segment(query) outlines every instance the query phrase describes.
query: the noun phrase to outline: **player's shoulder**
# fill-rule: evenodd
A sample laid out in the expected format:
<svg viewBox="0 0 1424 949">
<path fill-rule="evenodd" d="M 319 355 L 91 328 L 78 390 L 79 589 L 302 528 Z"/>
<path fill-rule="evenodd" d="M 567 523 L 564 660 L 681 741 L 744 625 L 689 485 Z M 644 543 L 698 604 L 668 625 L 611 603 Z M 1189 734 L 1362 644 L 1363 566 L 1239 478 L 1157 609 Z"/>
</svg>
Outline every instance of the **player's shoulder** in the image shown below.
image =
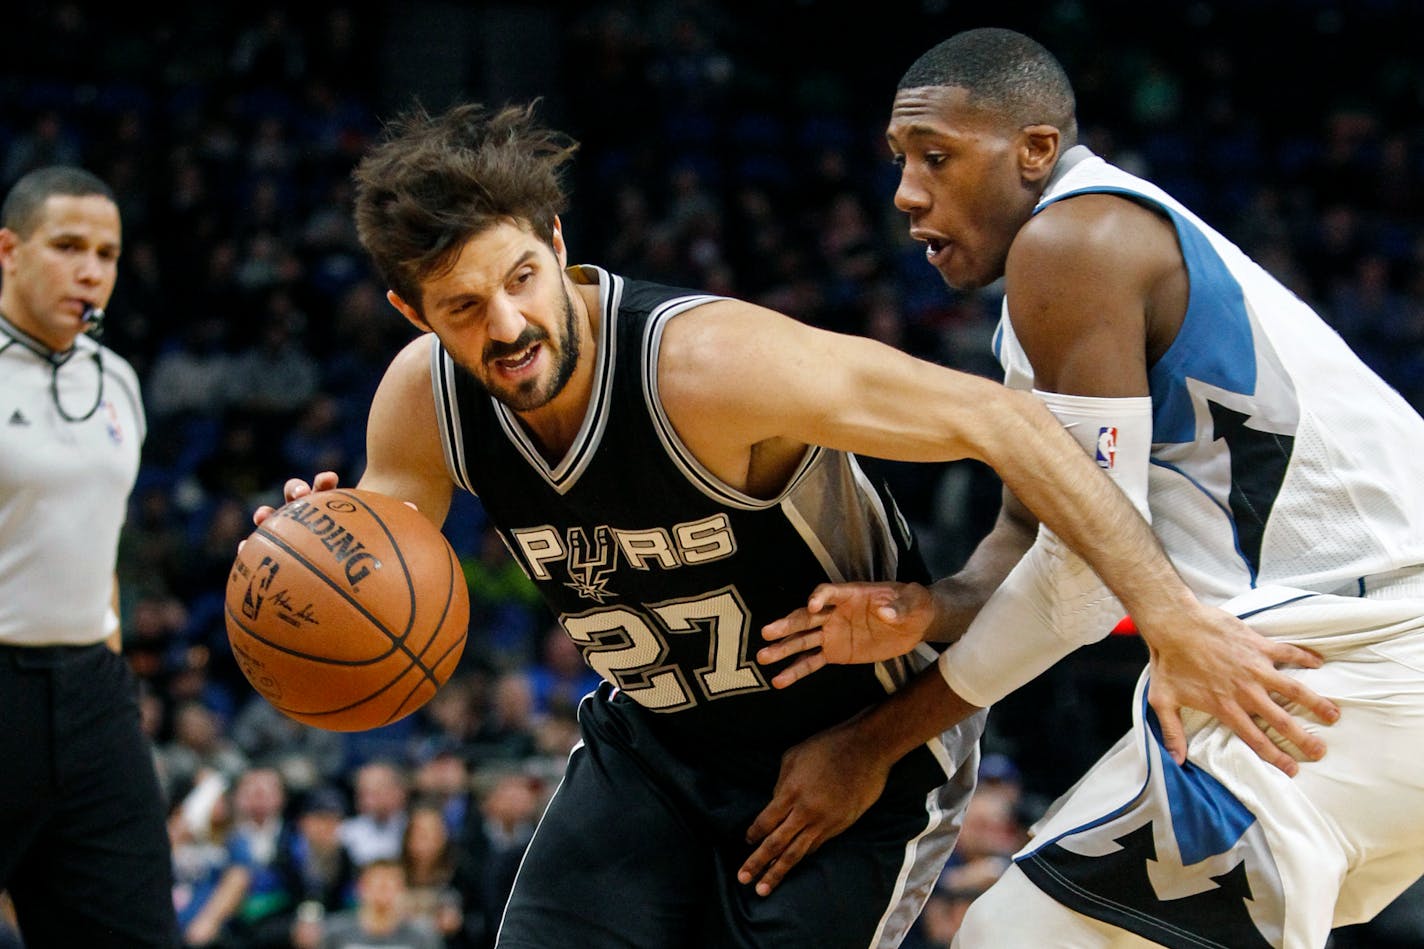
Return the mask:
<svg viewBox="0 0 1424 949">
<path fill-rule="evenodd" d="M 1037 283 L 1065 280 L 1077 285 L 1091 283 L 1095 275 L 1110 283 L 1133 274 L 1151 272 L 1180 263 L 1180 252 L 1171 220 L 1159 211 L 1122 193 L 1091 192 L 1066 196 L 1043 207 L 1022 226 L 1010 248 L 1007 269 L 1009 274 L 1031 274 Z"/>
<path fill-rule="evenodd" d="M 404 345 L 391 360 L 386 375 L 402 379 L 428 378 L 434 361 L 443 354 L 438 337 L 432 331 L 421 334 Z"/>
<path fill-rule="evenodd" d="M 439 356 L 443 354 L 435 334 L 429 332 L 420 335 L 403 346 L 390 361 L 377 394 L 386 402 L 393 398 L 409 405 L 413 399 L 425 400 L 432 399 L 432 378 L 437 375 L 440 363 Z"/>
<path fill-rule="evenodd" d="M 662 325 L 660 336 L 658 362 L 661 375 L 680 374 L 685 382 L 701 375 L 716 389 L 724 388 L 723 384 L 752 373 L 769 358 L 773 359 L 800 346 L 796 332 L 810 332 L 808 327 L 774 310 L 743 300 L 723 297 L 713 299 L 675 314 Z"/>
<path fill-rule="evenodd" d="M 403 346 L 392 360 L 393 365 L 398 362 L 403 363 L 407 361 L 419 362 L 423 360 L 428 362 L 435 347 L 439 345 L 439 340 L 434 332 L 426 332 L 418 335 Z"/>
<path fill-rule="evenodd" d="M 1130 252 L 1134 247 L 1134 240 L 1148 233 L 1171 233 L 1170 219 L 1159 209 L 1138 196 L 1122 192 L 1087 191 L 1080 193 L 1072 193 L 1056 198 L 1039 209 L 1021 228 L 1014 242 L 1015 249 L 1050 249 L 1058 253 L 1072 252 L 1089 253 L 1108 251 Z"/>
</svg>

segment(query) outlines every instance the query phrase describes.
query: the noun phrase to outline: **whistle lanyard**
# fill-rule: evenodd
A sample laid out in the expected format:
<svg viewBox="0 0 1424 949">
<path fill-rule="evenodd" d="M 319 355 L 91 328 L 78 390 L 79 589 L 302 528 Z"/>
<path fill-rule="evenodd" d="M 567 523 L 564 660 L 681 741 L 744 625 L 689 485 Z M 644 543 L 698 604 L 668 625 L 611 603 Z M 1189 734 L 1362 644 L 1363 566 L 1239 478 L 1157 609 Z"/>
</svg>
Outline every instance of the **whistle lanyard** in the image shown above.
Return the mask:
<svg viewBox="0 0 1424 949">
<path fill-rule="evenodd" d="M 96 392 L 92 403 L 84 413 L 79 415 L 72 414 L 65 406 L 61 397 L 59 382 L 59 373 L 61 368 L 69 364 L 77 353 L 72 349 L 66 354 L 35 351 L 49 363 L 51 375 L 50 392 L 55 406 L 59 414 L 66 422 L 77 423 L 86 421 L 93 416 L 103 402 L 105 379 L 101 347 L 96 347 L 91 354 L 97 376 Z M 22 343 L 19 338 L 12 336 L 0 346 L 0 353 L 3 353 L 13 346 Z"/>
</svg>

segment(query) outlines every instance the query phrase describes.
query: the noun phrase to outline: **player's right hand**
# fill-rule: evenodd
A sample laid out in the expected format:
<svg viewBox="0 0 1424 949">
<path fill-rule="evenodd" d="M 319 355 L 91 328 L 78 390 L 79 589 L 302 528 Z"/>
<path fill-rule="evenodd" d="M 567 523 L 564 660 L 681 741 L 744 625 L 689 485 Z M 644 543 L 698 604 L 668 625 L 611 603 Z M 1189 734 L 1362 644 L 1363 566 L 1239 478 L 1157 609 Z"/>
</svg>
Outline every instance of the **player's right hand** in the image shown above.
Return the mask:
<svg viewBox="0 0 1424 949">
<path fill-rule="evenodd" d="M 794 656 L 795 660 L 772 679 L 773 686 L 783 689 L 829 664 L 847 664 L 877 662 L 906 654 L 922 642 L 937 617 L 937 604 L 931 590 L 919 584 L 853 582 L 819 585 L 808 599 L 807 606 L 763 627 L 763 637 L 772 643 L 757 652 L 757 661 L 766 666 Z"/>
</svg>

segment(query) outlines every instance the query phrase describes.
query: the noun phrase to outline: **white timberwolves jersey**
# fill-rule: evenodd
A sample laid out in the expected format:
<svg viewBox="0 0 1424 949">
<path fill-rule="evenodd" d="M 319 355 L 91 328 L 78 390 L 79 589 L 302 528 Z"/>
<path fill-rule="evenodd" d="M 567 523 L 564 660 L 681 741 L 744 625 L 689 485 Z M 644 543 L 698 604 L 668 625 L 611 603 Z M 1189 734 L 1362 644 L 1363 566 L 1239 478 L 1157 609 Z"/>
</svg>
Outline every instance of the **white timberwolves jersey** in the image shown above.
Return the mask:
<svg viewBox="0 0 1424 949">
<path fill-rule="evenodd" d="M 1154 423 L 1148 498 L 1154 528 L 1182 576 L 1202 599 L 1215 605 L 1257 586 L 1279 585 L 1359 596 L 1391 582 L 1391 572 L 1424 563 L 1424 452 L 1424 419 L 1350 351 L 1341 338 L 1306 304 L 1223 237 L 1157 187 L 1109 164 L 1080 145 L 1065 155 L 1064 170 L 1046 192 L 1038 208 L 1080 193 L 1120 194 L 1167 214 L 1174 225 L 1190 277 L 1190 298 L 1184 322 L 1174 343 L 1149 371 Z M 1011 327 L 1012 300 L 1007 300 L 994 345 L 1011 387 L 1030 389 L 1034 375 Z"/>
<path fill-rule="evenodd" d="M 1327 659 L 1321 668 L 1294 671 L 1302 683 L 1341 705 L 1340 722 L 1318 730 L 1330 752 L 1289 778 L 1262 760 L 1223 724 L 1185 708 L 1188 760 L 1179 766 L 1163 751 L 1157 718 L 1146 701 L 1147 673 L 1139 681 L 1131 732 L 1053 806 L 1015 862 L 1025 881 L 1077 915 L 1035 914 L 1012 877 L 970 910 L 963 932 L 983 932 L 985 918 L 1010 919 L 1011 938 L 961 942 L 966 946 L 1107 945 L 1099 924 L 1117 927 L 1172 949 L 1320 949 L 1332 928 L 1369 919 L 1424 871 L 1424 759 L 1412 751 L 1424 744 L 1424 459 L 1424 420 L 1362 363 L 1307 305 L 1164 192 L 1077 147 L 1066 154 L 1039 207 L 1084 193 L 1118 194 L 1164 213 L 1174 225 L 1191 284 L 1187 310 L 1178 336 L 1148 374 L 1154 416 L 1147 497 L 1154 528 L 1181 574 L 1201 598 L 1243 618 L 1265 636 L 1307 646 Z M 1012 331 L 1010 298 L 994 344 L 1013 387 L 1031 387 L 1033 373 Z"/>
</svg>

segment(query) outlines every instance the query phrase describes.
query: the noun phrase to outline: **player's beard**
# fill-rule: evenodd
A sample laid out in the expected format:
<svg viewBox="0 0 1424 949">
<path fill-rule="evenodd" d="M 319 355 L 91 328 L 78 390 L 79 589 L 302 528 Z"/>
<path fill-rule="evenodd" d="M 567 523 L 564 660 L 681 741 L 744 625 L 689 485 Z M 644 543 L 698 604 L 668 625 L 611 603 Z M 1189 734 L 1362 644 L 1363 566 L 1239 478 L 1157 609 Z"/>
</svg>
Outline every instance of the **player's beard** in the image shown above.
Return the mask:
<svg viewBox="0 0 1424 949">
<path fill-rule="evenodd" d="M 581 352 L 581 343 L 578 333 L 576 310 L 570 294 L 564 290 L 565 316 L 562 338 L 557 341 L 557 346 L 551 346 L 549 333 L 545 330 L 531 325 L 526 328 L 516 340 L 510 343 L 490 343 L 483 354 L 485 366 L 498 359 L 517 354 L 538 343 L 548 350 L 553 362 L 551 374 L 546 377 L 536 377 L 524 381 L 511 388 L 490 386 L 487 376 L 480 380 L 487 392 L 515 412 L 528 412 L 542 407 L 554 399 L 567 384 L 577 366 Z"/>
</svg>

